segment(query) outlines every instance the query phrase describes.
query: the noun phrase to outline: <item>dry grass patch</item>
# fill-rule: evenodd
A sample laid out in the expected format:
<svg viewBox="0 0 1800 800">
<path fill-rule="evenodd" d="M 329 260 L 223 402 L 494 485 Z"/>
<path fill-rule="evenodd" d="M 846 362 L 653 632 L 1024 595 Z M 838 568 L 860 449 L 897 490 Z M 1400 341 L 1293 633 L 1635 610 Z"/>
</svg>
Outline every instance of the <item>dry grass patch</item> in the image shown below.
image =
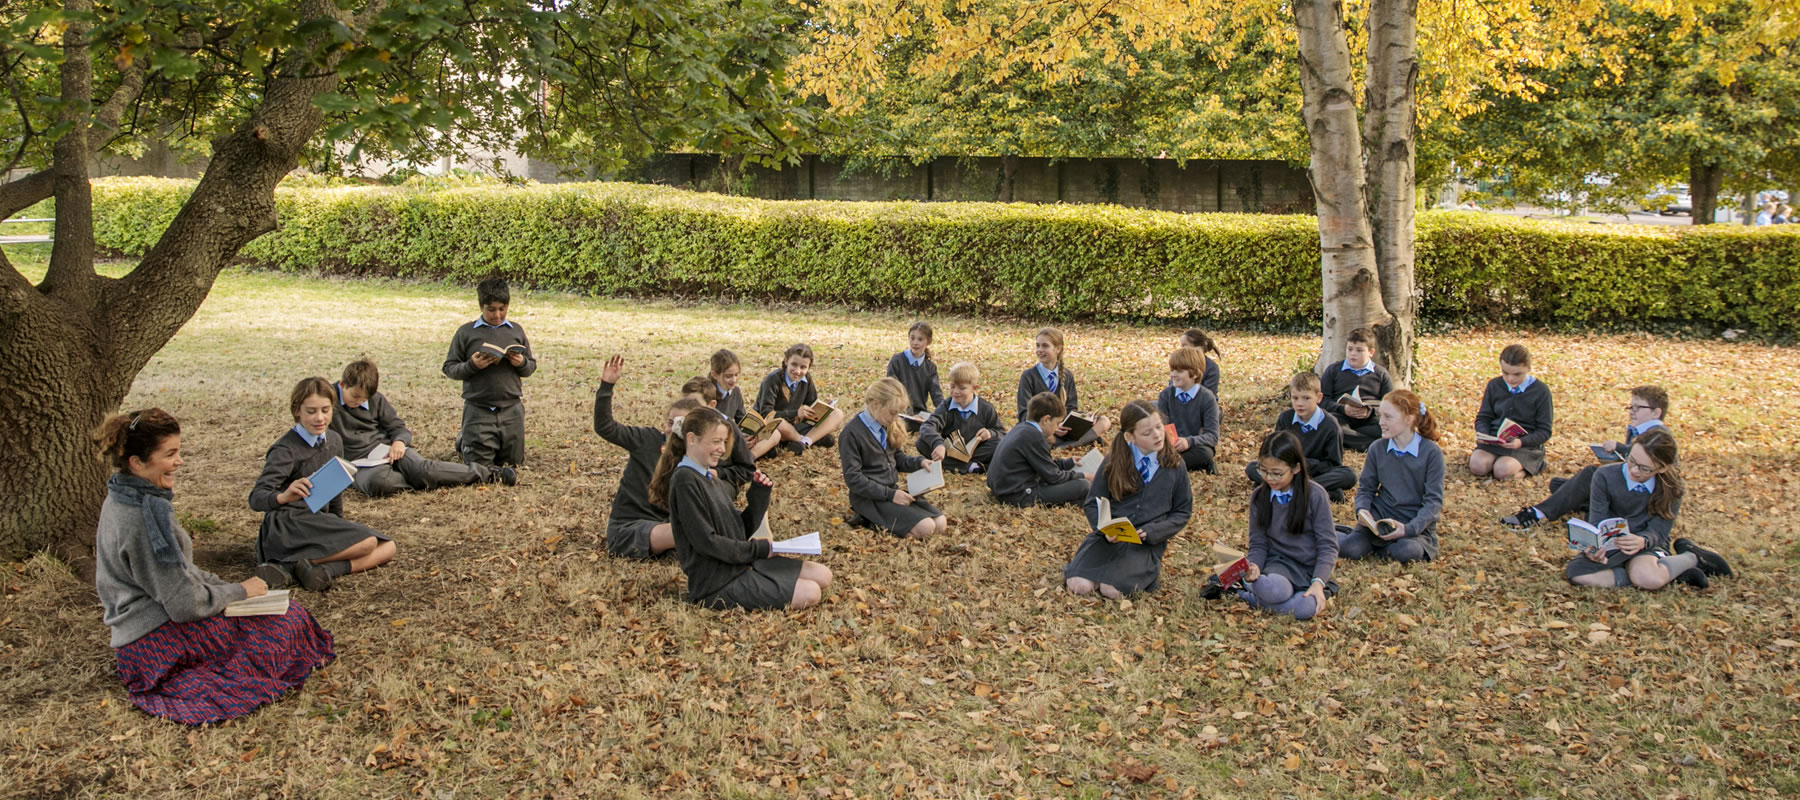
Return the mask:
<svg viewBox="0 0 1800 800">
<path fill-rule="evenodd" d="M 1077 512 L 1001 508 L 966 478 L 946 490 L 949 538 L 910 544 L 841 525 L 847 505 L 832 450 L 775 462 L 777 531 L 823 530 L 836 583 L 822 607 L 801 614 L 720 614 L 687 606 L 674 562 L 630 563 L 603 555 L 605 513 L 625 457 L 590 433 L 592 391 L 607 354 L 627 354 L 617 413 L 646 424 L 719 345 L 739 352 L 751 388 L 793 341 L 811 342 L 823 395 L 853 400 L 904 342 L 907 318 L 889 314 L 688 307 L 518 292 L 512 306 L 544 365 L 527 383 L 529 462 L 522 485 L 348 501 L 348 515 L 395 535 L 398 564 L 303 601 L 335 635 L 339 658 L 294 695 L 236 722 L 191 731 L 138 713 L 124 700 L 91 590 L 43 559 L 0 567 L 0 796 L 107 797 L 993 797 L 1530 796 L 1629 797 L 1792 796 L 1800 791 L 1797 746 L 1795 481 L 1800 351 L 1747 344 L 1484 331 L 1426 338 L 1420 389 L 1454 429 L 1445 447 L 1453 465 L 1466 456 L 1475 406 L 1501 345 L 1527 340 L 1559 402 L 1550 476 L 1586 464 L 1584 443 L 1616 435 L 1628 386 L 1659 381 L 1672 390 L 1690 493 L 1678 530 L 1724 550 L 1743 575 L 1705 592 L 1580 592 L 1562 583 L 1560 536 L 1505 533 L 1492 519 L 1543 493 L 1543 480 L 1494 486 L 1452 468 L 1438 564 L 1343 564 L 1343 592 L 1329 617 L 1304 625 L 1197 598 L 1212 540 L 1242 544 L 1247 493 L 1241 472 L 1311 337 L 1224 333 L 1222 475 L 1193 477 L 1197 518 L 1169 549 L 1163 592 L 1124 604 L 1072 598 L 1060 589 L 1060 568 L 1083 533 Z M 458 386 L 438 372 L 452 328 L 475 315 L 472 289 L 227 272 L 200 313 L 143 372 L 128 402 L 164 406 L 186 422 L 188 458 L 176 497 L 205 565 L 229 576 L 245 575 L 259 518 L 245 504 L 264 450 L 288 425 L 284 397 L 295 380 L 370 353 L 425 455 L 449 457 L 459 413 Z M 1112 406 L 1160 390 L 1174 330 L 1071 325 L 1069 359 L 1089 405 Z M 1017 374 L 1029 361 L 1033 325 L 934 318 L 941 363 L 972 357 L 986 369 L 985 395 L 1009 415 Z"/>
</svg>

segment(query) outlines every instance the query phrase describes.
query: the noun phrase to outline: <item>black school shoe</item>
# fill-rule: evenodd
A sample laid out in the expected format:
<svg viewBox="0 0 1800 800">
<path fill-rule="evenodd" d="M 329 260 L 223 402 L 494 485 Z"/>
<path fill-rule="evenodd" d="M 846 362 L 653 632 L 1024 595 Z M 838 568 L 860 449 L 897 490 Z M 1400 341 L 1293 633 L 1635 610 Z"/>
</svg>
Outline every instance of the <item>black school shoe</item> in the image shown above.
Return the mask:
<svg viewBox="0 0 1800 800">
<path fill-rule="evenodd" d="M 1567 478 L 1558 477 L 1554 477 L 1549 480 L 1549 491 L 1553 494 L 1569 481 Z"/>
<path fill-rule="evenodd" d="M 1698 567 L 1706 576 L 1727 577 L 1733 576 L 1733 572 L 1727 561 L 1715 552 L 1700 547 L 1689 538 L 1677 538 L 1672 546 L 1677 554 L 1692 553 L 1697 556 Z"/>
<path fill-rule="evenodd" d="M 1329 489 L 1328 493 L 1331 503 L 1343 503 L 1346 498 L 1344 490 L 1338 489 Z"/>
<path fill-rule="evenodd" d="M 255 568 L 255 576 L 262 579 L 270 590 L 287 588 L 295 583 L 292 572 L 284 565 L 273 562 L 264 562 Z"/>
<path fill-rule="evenodd" d="M 303 559 L 294 563 L 293 571 L 298 583 L 301 587 L 313 592 L 326 592 L 334 585 L 335 580 L 329 571 L 323 566 L 313 564 L 309 561 Z"/>
<path fill-rule="evenodd" d="M 491 469 L 490 473 L 489 482 L 499 482 L 506 486 L 516 486 L 519 481 L 516 470 L 512 467 L 502 466 Z"/>
<path fill-rule="evenodd" d="M 1546 522 L 1538 514 L 1533 507 L 1526 506 L 1513 514 L 1500 518 L 1499 523 L 1509 528 L 1525 530 Z"/>
<path fill-rule="evenodd" d="M 1698 567 L 1693 567 L 1672 578 L 1671 582 L 1683 583 L 1697 589 L 1705 589 L 1709 587 L 1710 583 L 1705 573 Z"/>
<path fill-rule="evenodd" d="M 1201 598 L 1207 600 L 1214 600 L 1222 598 L 1224 587 L 1216 574 L 1208 577 L 1207 581 L 1200 592 Z"/>
</svg>

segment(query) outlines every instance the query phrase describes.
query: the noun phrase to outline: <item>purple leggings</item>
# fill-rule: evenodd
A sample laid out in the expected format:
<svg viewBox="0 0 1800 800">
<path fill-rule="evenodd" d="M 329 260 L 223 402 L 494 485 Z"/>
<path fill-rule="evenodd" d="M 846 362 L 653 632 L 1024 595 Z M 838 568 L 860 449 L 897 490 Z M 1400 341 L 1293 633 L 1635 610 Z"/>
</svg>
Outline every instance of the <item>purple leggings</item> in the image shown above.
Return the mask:
<svg viewBox="0 0 1800 800">
<path fill-rule="evenodd" d="M 1296 591 L 1292 583 L 1286 576 L 1265 573 L 1250 584 L 1248 589 L 1238 591 L 1239 596 L 1253 607 L 1293 617 L 1298 620 L 1309 620 L 1318 612 L 1317 604 L 1314 599 Z"/>
</svg>

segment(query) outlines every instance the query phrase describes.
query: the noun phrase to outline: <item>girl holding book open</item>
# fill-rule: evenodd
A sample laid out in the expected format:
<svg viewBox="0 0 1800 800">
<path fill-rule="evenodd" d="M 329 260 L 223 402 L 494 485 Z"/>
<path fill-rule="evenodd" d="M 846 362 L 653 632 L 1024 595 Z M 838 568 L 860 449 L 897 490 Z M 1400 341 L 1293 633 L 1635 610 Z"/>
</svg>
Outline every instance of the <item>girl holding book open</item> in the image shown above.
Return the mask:
<svg viewBox="0 0 1800 800">
<path fill-rule="evenodd" d="M 315 513 L 306 503 L 313 491 L 312 477 L 320 468 L 343 455 L 343 441 L 329 426 L 336 396 L 332 384 L 320 376 L 302 379 L 290 393 L 290 410 L 296 423 L 267 449 L 264 468 L 249 494 L 250 509 L 265 512 L 257 543 L 258 575 L 274 589 L 296 584 L 311 591 L 326 591 L 343 575 L 375 569 L 391 561 L 396 553 L 395 542 L 365 525 L 342 518 L 342 494 L 333 497 Z"/>
<path fill-rule="evenodd" d="M 1075 595 L 1087 595 L 1097 590 L 1107 598 L 1158 589 L 1161 562 L 1169 540 L 1185 528 L 1192 514 L 1191 489 L 1183 462 L 1166 437 L 1163 419 L 1149 403 L 1135 400 L 1121 408 L 1120 428 L 1083 504 L 1091 530 L 1064 569 L 1066 588 Z M 1103 503 L 1111 519 L 1127 519 L 1140 542 L 1122 541 L 1100 512 Z"/>
<path fill-rule="evenodd" d="M 1682 582 L 1697 588 L 1707 588 L 1709 575 L 1730 575 L 1730 569 L 1723 558 L 1684 539 L 1670 540 L 1674 521 L 1679 511 L 1685 487 L 1677 463 L 1677 446 L 1672 434 L 1659 426 L 1635 438 L 1624 464 L 1602 467 L 1596 472 L 1590 492 L 1588 523 L 1598 526 L 1611 517 L 1625 520 L 1626 531 L 1607 542 L 1604 548 L 1589 548 L 1566 564 L 1565 575 L 1573 585 L 1604 587 L 1634 586 L 1651 592 L 1674 582 Z"/>
<path fill-rule="evenodd" d="M 865 408 L 847 423 L 842 430 L 838 447 L 843 476 L 852 509 L 865 525 L 876 527 L 902 537 L 920 539 L 943 534 L 947 528 L 947 516 L 927 499 L 910 494 L 902 486 L 902 475 L 935 465 L 941 471 L 942 463 L 910 454 L 900 449 L 907 433 L 899 423 L 899 415 L 909 407 L 908 393 L 899 379 L 886 377 L 868 386 L 864 394 Z"/>
<path fill-rule="evenodd" d="M 1236 593 L 1252 607 L 1306 621 L 1323 612 L 1338 588 L 1332 576 L 1338 553 L 1338 541 L 1327 491 L 1310 478 L 1303 445 L 1291 430 L 1279 430 L 1266 435 L 1259 450 L 1258 469 L 1262 484 L 1251 495 L 1249 514 L 1248 570 L 1244 579 L 1247 586 Z"/>
<path fill-rule="evenodd" d="M 831 581 L 831 571 L 822 564 L 772 555 L 770 540 L 750 538 L 750 533 L 760 527 L 769 504 L 773 484 L 760 470 L 753 474 L 745 508 L 740 512 L 733 504 L 734 489 L 715 472 L 736 439 L 728 420 L 712 408 L 696 408 L 674 424 L 649 486 L 650 503 L 669 510 L 676 551 L 688 584 L 688 600 L 705 607 L 754 609 L 785 608 L 803 609 L 817 604 Z"/>
<path fill-rule="evenodd" d="M 177 520 L 171 504 L 176 473 L 183 463 L 179 422 L 163 410 L 154 408 L 108 417 L 92 436 L 102 453 L 118 470 L 108 481 L 95 540 L 95 582 L 119 672 L 132 704 L 145 712 L 188 725 L 198 725 L 242 716 L 302 684 L 311 671 L 334 660 L 333 639 L 299 604 L 289 604 L 285 613 L 254 616 L 226 616 L 227 605 L 267 594 L 268 586 L 258 577 L 234 583 L 197 567 L 192 560 L 192 540 Z"/>
</svg>

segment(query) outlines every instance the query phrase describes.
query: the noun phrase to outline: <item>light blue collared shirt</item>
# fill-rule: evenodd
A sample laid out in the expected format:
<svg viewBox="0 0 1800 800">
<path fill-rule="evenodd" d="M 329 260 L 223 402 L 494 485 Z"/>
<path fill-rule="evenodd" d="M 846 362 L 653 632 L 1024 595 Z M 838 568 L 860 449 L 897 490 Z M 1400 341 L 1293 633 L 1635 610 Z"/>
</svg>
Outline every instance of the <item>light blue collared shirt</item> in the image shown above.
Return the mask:
<svg viewBox="0 0 1800 800">
<path fill-rule="evenodd" d="M 713 477 L 710 471 L 701 465 L 690 456 L 684 456 L 678 464 L 678 467 L 685 467 L 693 470 L 708 478 L 709 480 Z"/>
<path fill-rule="evenodd" d="M 297 423 L 292 428 L 309 446 L 315 448 L 319 446 L 324 438 L 324 434 L 315 435 L 308 431 L 301 425 Z"/>
<path fill-rule="evenodd" d="M 1408 445 L 1404 448 L 1397 446 L 1391 438 L 1387 440 L 1387 450 L 1391 453 L 1409 455 L 1415 457 L 1419 457 L 1421 436 L 1415 431 Z"/>
<path fill-rule="evenodd" d="M 344 400 L 343 389 L 340 384 L 333 384 L 337 391 L 339 403 L 348 407 Z M 367 400 L 355 407 L 367 410 L 370 408 Z"/>
<path fill-rule="evenodd" d="M 922 365 L 925 359 L 924 356 L 914 357 L 910 348 L 902 352 L 911 366 L 917 367 Z"/>
<path fill-rule="evenodd" d="M 1041 425 L 1034 421 L 1028 421 L 1024 423 L 1031 426 L 1036 429 L 1041 433 L 1043 432 Z"/>
<path fill-rule="evenodd" d="M 1286 505 L 1292 500 L 1294 492 L 1290 489 L 1279 491 L 1271 491 L 1270 495 L 1272 502 L 1281 505 Z"/>
<path fill-rule="evenodd" d="M 1520 394 L 1529 389 L 1532 384 L 1536 382 L 1535 376 L 1527 375 L 1520 385 L 1516 387 L 1507 386 L 1510 394 Z"/>
<path fill-rule="evenodd" d="M 1661 427 L 1665 427 L 1662 421 L 1658 419 L 1653 419 L 1639 425 L 1629 426 L 1629 432 L 1634 439 L 1642 435 L 1646 432 L 1654 428 Z"/>
<path fill-rule="evenodd" d="M 1196 384 L 1185 389 L 1176 388 L 1174 393 L 1179 402 L 1184 404 L 1190 402 L 1197 392 L 1200 385 Z"/>
<path fill-rule="evenodd" d="M 858 413 L 858 418 L 876 437 L 880 445 L 885 449 L 887 445 L 887 430 L 865 410 Z"/>
<path fill-rule="evenodd" d="M 494 326 L 488 325 L 483 319 L 477 319 L 472 326 L 472 328 L 491 327 L 515 327 L 510 320 L 503 321 L 499 326 Z"/>
<path fill-rule="evenodd" d="M 715 381 L 715 386 L 721 398 L 722 399 L 730 395 L 731 391 L 735 391 L 735 388 L 729 391 Z"/>
<path fill-rule="evenodd" d="M 1633 480 L 1631 477 L 1629 461 L 1625 464 L 1621 465 L 1622 472 L 1625 478 L 1628 491 L 1643 491 L 1647 492 L 1654 491 L 1656 484 L 1656 478 L 1654 475 L 1646 481 L 1640 482 Z"/>
<path fill-rule="evenodd" d="M 803 377 L 797 381 L 788 379 L 788 378 L 784 370 L 782 377 L 785 384 L 789 391 L 795 390 L 798 386 L 807 382 L 808 378 Z"/>
<path fill-rule="evenodd" d="M 1148 475 L 1143 474 L 1144 470 L 1141 468 L 1147 455 L 1140 450 L 1135 444 L 1127 442 L 1133 457 L 1133 464 L 1138 470 L 1146 486 L 1161 468 L 1155 456 L 1149 456 Z"/>
<path fill-rule="evenodd" d="M 979 396 L 972 396 L 970 403 L 966 406 L 960 406 L 953 399 L 949 403 L 949 409 L 966 417 L 974 414 L 978 411 L 979 403 Z"/>
<path fill-rule="evenodd" d="M 1359 376 L 1368 375 L 1374 370 L 1374 362 L 1368 362 L 1360 369 L 1352 367 L 1346 359 L 1342 364 L 1341 371 L 1349 371 Z"/>
<path fill-rule="evenodd" d="M 1323 423 L 1324 413 L 1321 406 L 1315 406 L 1315 411 L 1307 420 L 1298 422 L 1304 432 L 1310 432 L 1317 429 L 1319 425 Z"/>
<path fill-rule="evenodd" d="M 1060 370 L 1047 368 L 1042 363 L 1038 363 L 1035 367 L 1039 374 L 1041 379 L 1051 391 L 1055 391 L 1060 375 Z"/>
</svg>

